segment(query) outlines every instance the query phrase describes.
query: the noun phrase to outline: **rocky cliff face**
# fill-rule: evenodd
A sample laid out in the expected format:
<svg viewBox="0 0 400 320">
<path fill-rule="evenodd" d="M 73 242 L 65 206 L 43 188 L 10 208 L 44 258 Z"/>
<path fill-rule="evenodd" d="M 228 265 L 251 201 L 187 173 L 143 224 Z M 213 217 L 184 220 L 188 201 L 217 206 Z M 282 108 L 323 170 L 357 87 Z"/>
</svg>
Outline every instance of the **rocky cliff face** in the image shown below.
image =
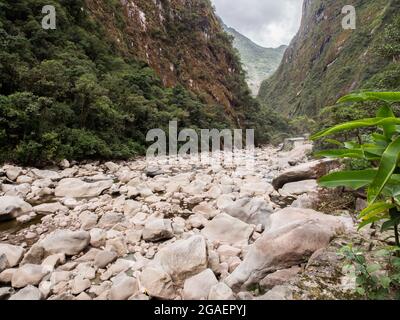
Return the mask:
<svg viewBox="0 0 400 320">
<path fill-rule="evenodd" d="M 363 88 L 366 82 L 379 70 L 387 65 L 391 61 L 385 61 L 377 56 L 375 48 L 386 26 L 398 10 L 398 1 L 378 0 L 340 0 L 336 1 L 318 0 L 304 0 L 302 24 L 299 31 L 287 49 L 281 64 L 275 75 L 263 83 L 259 95 L 260 99 L 269 106 L 287 115 L 315 115 L 323 107 L 334 103 L 341 96 L 353 90 Z M 357 25 L 356 30 L 344 30 L 342 26 L 342 20 L 345 16 L 342 12 L 342 8 L 346 5 L 352 5 L 356 8 L 357 16 Z"/>
<path fill-rule="evenodd" d="M 234 52 L 230 41 L 224 32 L 209 0 L 126 0 L 114 1 L 86 0 L 87 6 L 95 18 L 102 23 L 111 40 L 115 42 L 115 46 L 126 55 L 138 58 L 149 64 L 161 78 L 165 86 L 173 86 L 179 83 L 195 93 L 200 95 L 210 104 L 222 104 L 229 115 L 237 117 L 237 109 L 240 102 L 235 88 L 245 85 L 244 81 L 240 84 L 241 70 L 239 61 Z"/>
<path fill-rule="evenodd" d="M 283 45 L 277 48 L 266 48 L 258 45 L 248 38 L 233 28 L 223 25 L 226 32 L 234 37 L 233 45 L 239 52 L 243 66 L 247 74 L 246 80 L 253 94 L 257 95 L 262 82 L 271 76 L 276 71 L 279 66 L 287 46 Z"/>
</svg>

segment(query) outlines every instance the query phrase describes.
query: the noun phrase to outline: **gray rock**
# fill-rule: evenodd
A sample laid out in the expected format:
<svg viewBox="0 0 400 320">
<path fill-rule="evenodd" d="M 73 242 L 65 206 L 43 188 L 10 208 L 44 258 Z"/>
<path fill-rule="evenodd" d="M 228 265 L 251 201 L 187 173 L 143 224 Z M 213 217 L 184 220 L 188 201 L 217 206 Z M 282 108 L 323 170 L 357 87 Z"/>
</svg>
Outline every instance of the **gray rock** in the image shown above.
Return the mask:
<svg viewBox="0 0 400 320">
<path fill-rule="evenodd" d="M 17 269 L 14 273 L 11 281 L 12 287 L 17 288 L 22 288 L 29 285 L 38 285 L 47 274 L 49 274 L 49 270 L 41 265 L 27 264 Z"/>
<path fill-rule="evenodd" d="M 6 269 L 10 267 L 9 266 L 8 260 L 5 254 L 0 254 L 0 273 Z"/>
<path fill-rule="evenodd" d="M 5 256 L 7 260 L 8 264 L 8 267 L 12 268 L 19 264 L 22 258 L 24 253 L 24 249 L 21 247 L 8 244 L 4 243 L 0 243 L 0 256 Z"/>
<path fill-rule="evenodd" d="M 244 260 L 225 281 L 230 287 L 235 289 L 255 283 L 257 283 L 269 273 L 279 270 L 288 268 L 306 262 L 315 251 L 328 246 L 333 237 L 345 231 L 345 227 L 343 223 L 339 218 L 322 214 L 311 210 L 292 208 L 287 208 L 271 215 L 269 224 L 266 230 L 263 234 L 251 247 Z"/>
<path fill-rule="evenodd" d="M 274 211 L 271 204 L 268 204 L 264 199 L 258 198 L 244 198 L 239 200 L 238 200 L 231 205 L 225 208 L 224 212 L 246 223 L 251 224 L 257 225 L 262 224 L 264 227 L 267 222 L 269 215 Z"/>
<path fill-rule="evenodd" d="M 0 220 L 14 219 L 27 213 L 32 212 L 33 209 L 31 205 L 20 198 L 15 196 L 4 196 L 0 197 Z"/>
<path fill-rule="evenodd" d="M 83 251 L 90 243 L 90 236 L 88 232 L 84 231 L 57 230 L 44 238 L 40 243 L 40 244 L 44 249 L 47 253 L 52 254 L 62 253 L 68 256 L 76 255 Z"/>
<path fill-rule="evenodd" d="M 202 272 L 186 280 L 184 284 L 183 292 L 183 296 L 185 300 L 203 300 L 208 298 L 210 291 L 212 287 L 218 284 L 218 281 L 214 274 L 212 270 L 207 269 Z"/>
<path fill-rule="evenodd" d="M 102 269 L 104 268 L 111 263 L 115 261 L 118 257 L 117 253 L 116 253 L 113 251 L 102 251 L 98 253 L 95 258 L 94 263 L 97 267 Z"/>
<path fill-rule="evenodd" d="M 232 289 L 228 287 L 225 283 L 221 282 L 213 286 L 210 290 L 209 297 L 208 295 L 208 300 L 235 300 Z"/>
<path fill-rule="evenodd" d="M 30 285 L 22 289 L 13 295 L 11 296 L 9 300 L 40 300 L 42 299 L 42 295 L 39 289 L 33 286 Z"/>
<path fill-rule="evenodd" d="M 110 188 L 113 184 L 113 180 L 105 180 L 92 183 L 88 183 L 76 178 L 68 178 L 61 180 L 55 190 L 55 195 L 58 197 L 84 198 L 96 197 L 101 195 L 104 191 Z"/>
<path fill-rule="evenodd" d="M 142 236 L 145 241 L 157 241 L 169 239 L 173 237 L 173 232 L 172 227 L 171 220 L 167 219 L 155 219 L 147 222 L 145 225 Z"/>
<path fill-rule="evenodd" d="M 33 209 L 33 211 L 39 214 L 45 215 L 50 214 L 54 214 L 60 212 L 67 213 L 69 209 L 61 204 L 57 202 L 53 203 L 47 203 L 36 206 Z"/>
<path fill-rule="evenodd" d="M 209 222 L 201 232 L 208 240 L 213 241 L 217 241 L 221 243 L 233 245 L 247 245 L 250 237 L 253 232 L 253 227 L 242 221 L 229 215 L 225 214 L 218 214 L 213 220 Z"/>
<path fill-rule="evenodd" d="M 148 295 L 155 298 L 161 299 L 170 300 L 174 299 L 176 295 L 172 280 L 168 273 L 160 268 L 152 267 L 148 267 L 143 270 L 140 276 L 140 282 L 142 286 L 145 290 Z"/>
<path fill-rule="evenodd" d="M 109 294 L 110 300 L 126 300 L 128 299 L 139 291 L 138 281 L 134 278 L 124 275 L 116 279 L 111 288 Z"/>
<path fill-rule="evenodd" d="M 189 277 L 194 275 L 206 269 L 207 265 L 207 252 L 205 240 L 202 236 L 194 236 L 185 240 L 180 240 L 161 249 L 156 255 L 154 261 L 155 263 L 160 265 L 171 277 L 175 282 L 180 283 Z"/>
</svg>

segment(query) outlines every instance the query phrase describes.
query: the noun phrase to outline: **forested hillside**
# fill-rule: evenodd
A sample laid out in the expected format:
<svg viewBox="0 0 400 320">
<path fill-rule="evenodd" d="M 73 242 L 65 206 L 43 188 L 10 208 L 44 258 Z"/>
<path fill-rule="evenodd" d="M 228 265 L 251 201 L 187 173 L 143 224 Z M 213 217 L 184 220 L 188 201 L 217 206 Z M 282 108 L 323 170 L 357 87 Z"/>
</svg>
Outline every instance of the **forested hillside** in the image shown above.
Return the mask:
<svg viewBox="0 0 400 320">
<path fill-rule="evenodd" d="M 165 128 L 170 120 L 177 119 L 180 126 L 196 128 L 255 127 L 259 105 L 250 95 L 239 60 L 228 37 L 223 31 L 216 18 L 209 1 L 123 1 L 111 0 L 45 1 L 23 0 L 17 2 L 8 0 L 0 2 L 0 160 L 11 160 L 26 163 L 39 163 L 61 159 L 117 158 L 128 158 L 143 152 L 145 145 L 145 136 L 148 130 L 154 128 Z M 42 6 L 51 4 L 57 8 L 57 30 L 44 30 L 41 25 L 42 17 Z"/>
</svg>

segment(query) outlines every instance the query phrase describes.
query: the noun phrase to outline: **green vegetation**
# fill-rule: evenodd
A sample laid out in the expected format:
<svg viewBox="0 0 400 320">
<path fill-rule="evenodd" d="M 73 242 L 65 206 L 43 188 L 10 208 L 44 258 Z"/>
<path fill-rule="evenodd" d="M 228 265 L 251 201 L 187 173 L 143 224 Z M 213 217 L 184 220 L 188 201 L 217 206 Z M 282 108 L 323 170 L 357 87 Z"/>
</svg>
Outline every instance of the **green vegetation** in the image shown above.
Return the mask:
<svg viewBox="0 0 400 320">
<path fill-rule="evenodd" d="M 379 93 L 375 92 L 364 92 L 357 94 L 351 94 L 340 99 L 338 103 L 349 103 L 369 101 L 379 101 L 382 105 L 374 118 L 361 119 L 340 124 L 313 135 L 312 139 L 320 139 L 341 132 L 352 130 L 358 130 L 362 128 L 377 128 L 374 132 L 369 133 L 365 141 L 361 138 L 344 142 L 336 141 L 342 148 L 318 152 L 317 156 L 336 158 L 362 159 L 369 163 L 369 168 L 364 170 L 335 172 L 321 178 L 319 182 L 321 186 L 332 188 L 339 187 L 346 187 L 357 189 L 368 187 L 367 197 L 369 206 L 359 214 L 360 228 L 383 220 L 382 231 L 392 230 L 396 245 L 400 247 L 399 227 L 400 223 L 400 194 L 399 190 L 400 178 L 400 139 L 399 135 L 400 129 L 400 118 L 396 117 L 389 104 L 400 102 L 400 93 L 396 92 Z"/>
<path fill-rule="evenodd" d="M 145 136 L 149 129 L 158 128 L 166 129 L 170 120 L 176 119 L 183 128 L 218 128 L 233 127 L 232 120 L 227 116 L 224 106 L 210 103 L 179 85 L 172 88 L 165 88 L 160 80 L 148 65 L 121 53 L 112 42 L 108 41 L 104 27 L 94 19 L 86 8 L 84 0 L 72 1 L 63 0 L 59 1 L 23 0 L 17 2 L 7 1 L 0 2 L 0 161 L 13 161 L 25 164 L 43 164 L 65 158 L 78 160 L 87 159 L 126 159 L 142 153 L 146 145 Z M 232 82 L 233 104 L 248 112 L 250 116 L 243 115 L 243 126 L 261 128 L 257 114 L 260 105 L 250 96 L 244 81 L 244 73 L 227 80 Z M 55 5 L 57 13 L 57 30 L 43 30 L 41 26 L 41 7 L 48 4 Z M 118 16 L 119 2 L 111 0 L 106 4 L 114 10 L 120 24 L 125 22 Z M 221 45 L 230 46 L 226 42 L 221 40 Z"/>
<path fill-rule="evenodd" d="M 350 159 L 363 162 L 364 168 L 356 170 L 348 170 L 331 173 L 319 180 L 319 184 L 324 187 L 331 188 L 344 187 L 363 191 L 366 187 L 368 206 L 358 216 L 360 229 L 369 225 L 379 225 L 382 233 L 391 232 L 387 240 L 394 239 L 395 246 L 387 253 L 387 265 L 384 269 L 379 263 L 368 264 L 364 255 L 350 248 L 344 248 L 342 254 L 355 266 L 359 293 L 373 299 L 380 299 L 387 298 L 394 290 L 395 294 L 400 295 L 400 237 L 399 232 L 400 218 L 400 119 L 393 112 L 392 105 L 400 102 L 400 92 L 362 92 L 345 96 L 339 100 L 340 104 L 368 103 L 375 102 L 379 103 L 380 107 L 375 117 L 355 120 L 336 125 L 313 135 L 311 139 L 320 139 L 346 132 L 353 132 L 352 139 L 345 141 L 328 139 L 328 144 L 336 144 L 339 148 L 317 152 L 316 156 L 343 159 Z M 384 270 L 383 274 L 378 272 Z"/>
<path fill-rule="evenodd" d="M 395 255 L 400 249 L 397 247 L 388 247 L 373 253 L 370 260 L 362 250 L 355 249 L 351 244 L 342 248 L 340 252 L 349 264 L 344 267 L 346 269 L 354 274 L 356 278 L 356 290 L 360 297 L 366 297 L 372 300 L 400 299 L 400 259 Z M 367 262 L 372 259 L 375 262 Z"/>
</svg>

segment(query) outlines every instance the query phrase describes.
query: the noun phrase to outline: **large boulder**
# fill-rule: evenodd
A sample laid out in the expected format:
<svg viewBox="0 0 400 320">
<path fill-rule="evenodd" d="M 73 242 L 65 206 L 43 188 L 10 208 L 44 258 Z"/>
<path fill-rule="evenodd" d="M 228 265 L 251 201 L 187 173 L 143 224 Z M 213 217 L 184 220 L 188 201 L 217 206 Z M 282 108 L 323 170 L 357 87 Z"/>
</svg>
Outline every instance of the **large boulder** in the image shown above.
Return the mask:
<svg viewBox="0 0 400 320">
<path fill-rule="evenodd" d="M 181 283 L 190 276 L 197 274 L 207 268 L 207 251 L 205 239 L 201 236 L 195 236 L 184 240 L 180 240 L 161 249 L 155 256 L 154 263 L 160 265 L 171 277 L 176 283 Z"/>
<path fill-rule="evenodd" d="M 212 241 L 216 241 L 224 244 L 235 245 L 247 245 L 250 237 L 253 232 L 253 227 L 246 223 L 227 214 L 218 214 L 212 221 L 208 222 L 205 228 L 201 232 L 208 240 Z"/>
<path fill-rule="evenodd" d="M 106 190 L 110 188 L 113 184 L 113 180 L 106 180 L 89 183 L 85 182 L 80 179 L 76 178 L 68 178 L 61 180 L 55 190 L 55 197 L 85 198 L 96 197 L 100 195 Z"/>
<path fill-rule="evenodd" d="M 20 198 L 15 196 L 3 196 L 1 197 L 0 198 L 0 221 L 5 220 L 14 219 L 22 215 L 32 212 L 32 207 L 31 205 Z"/>
<path fill-rule="evenodd" d="M 186 300 L 204 300 L 208 298 L 210 291 L 212 287 L 218 284 L 218 280 L 211 269 L 207 269 L 202 272 L 186 280 L 184 284 L 183 293 L 183 298 Z"/>
<path fill-rule="evenodd" d="M 287 208 L 271 215 L 269 223 L 264 233 L 251 247 L 244 260 L 225 281 L 231 288 L 239 289 L 242 285 L 246 286 L 255 283 L 259 283 L 267 274 L 294 266 L 306 262 L 315 251 L 328 246 L 333 237 L 347 230 L 344 222 L 339 218 L 322 214 L 312 210 L 292 208 Z"/>
<path fill-rule="evenodd" d="M 330 171 L 335 168 L 339 167 L 339 162 L 335 160 L 327 159 L 322 160 L 318 160 L 299 165 L 288 169 L 279 174 L 273 181 L 272 184 L 276 190 L 281 189 L 286 183 L 296 182 L 304 180 L 317 179 L 325 175 Z"/>
<path fill-rule="evenodd" d="M 240 199 L 236 201 L 231 205 L 225 208 L 224 212 L 246 223 L 251 224 L 258 225 L 260 224 L 265 225 L 267 221 L 269 216 L 273 211 L 273 207 L 263 199 L 259 198 L 247 198 Z"/>
<path fill-rule="evenodd" d="M 83 231 L 58 230 L 46 236 L 40 243 L 40 246 L 49 254 L 53 254 L 62 253 L 68 256 L 76 255 L 83 251 L 90 243 L 90 235 L 87 231 Z"/>
<path fill-rule="evenodd" d="M 24 249 L 21 247 L 8 244 L 4 243 L 0 243 L 0 256 L 4 255 L 5 257 L 8 262 L 8 267 L 12 268 L 19 264 L 23 257 L 24 253 Z"/>
</svg>

